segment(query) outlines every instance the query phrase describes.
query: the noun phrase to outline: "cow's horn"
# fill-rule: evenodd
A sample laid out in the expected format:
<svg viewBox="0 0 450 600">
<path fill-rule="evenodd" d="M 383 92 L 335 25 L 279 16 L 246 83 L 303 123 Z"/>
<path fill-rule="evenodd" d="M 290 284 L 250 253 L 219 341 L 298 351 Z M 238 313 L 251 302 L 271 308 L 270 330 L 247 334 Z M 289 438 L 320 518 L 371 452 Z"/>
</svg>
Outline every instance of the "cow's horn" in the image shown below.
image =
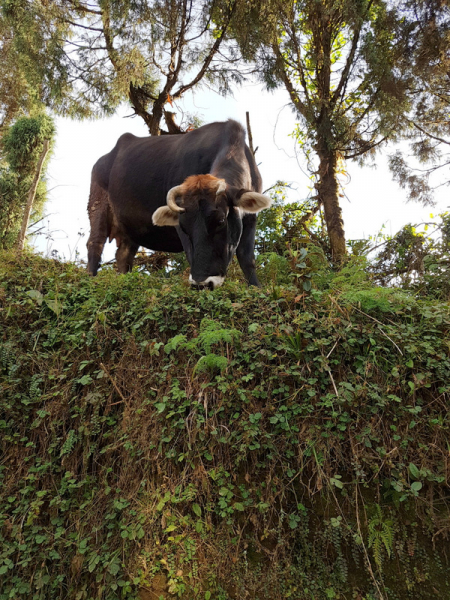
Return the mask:
<svg viewBox="0 0 450 600">
<path fill-rule="evenodd" d="M 221 179 L 219 182 L 216 193 L 216 197 L 217 196 L 225 192 L 227 187 L 227 184 L 225 180 Z"/>
<path fill-rule="evenodd" d="M 170 189 L 167 195 L 167 204 L 172 211 L 175 212 L 184 212 L 185 210 L 184 208 L 179 206 L 176 202 L 176 198 L 180 195 L 181 195 L 181 190 L 182 186 L 180 185 L 174 187 Z"/>
</svg>

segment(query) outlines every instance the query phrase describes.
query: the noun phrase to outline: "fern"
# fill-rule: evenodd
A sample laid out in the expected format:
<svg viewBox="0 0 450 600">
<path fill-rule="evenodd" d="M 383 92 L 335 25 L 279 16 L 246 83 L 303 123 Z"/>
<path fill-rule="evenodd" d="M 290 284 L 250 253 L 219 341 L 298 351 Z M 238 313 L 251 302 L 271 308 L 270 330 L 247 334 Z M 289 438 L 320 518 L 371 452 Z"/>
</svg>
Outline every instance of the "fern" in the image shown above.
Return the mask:
<svg viewBox="0 0 450 600">
<path fill-rule="evenodd" d="M 182 334 L 179 334 L 170 339 L 169 339 L 168 343 L 164 346 L 164 350 L 166 354 L 168 354 L 173 351 L 180 347 L 182 347 L 186 344 L 186 340 L 187 340 L 186 336 Z"/>
<path fill-rule="evenodd" d="M 211 351 L 211 346 L 222 342 L 225 343 L 232 343 L 237 340 L 238 340 L 242 333 L 235 329 L 224 329 L 221 324 L 211 319 L 204 318 L 200 325 L 200 333 L 197 339 L 202 348 L 209 354 Z"/>
<path fill-rule="evenodd" d="M 211 353 L 201 357 L 197 363 L 194 369 L 194 373 L 211 372 L 221 372 L 227 368 L 228 362 L 228 358 Z"/>
<path fill-rule="evenodd" d="M 216 344 L 225 343 L 232 343 L 238 339 L 242 334 L 236 329 L 224 329 L 221 324 L 211 319 L 204 318 L 201 322 L 200 327 L 200 332 L 197 338 L 188 341 L 185 335 L 181 334 L 177 335 L 170 339 L 164 347 L 165 354 L 169 354 L 173 351 L 180 349 L 185 349 L 187 350 L 200 348 L 205 351 L 208 355 L 211 354 L 211 347 Z"/>
<path fill-rule="evenodd" d="M 2 369 L 5 373 L 9 373 L 14 366 L 16 362 L 16 358 L 11 346 L 12 345 L 6 344 L 0 346 L 0 365 Z"/>
<path fill-rule="evenodd" d="M 42 392 L 41 393 L 40 385 L 43 381 L 43 379 L 40 374 L 36 374 L 32 376 L 30 384 L 29 392 L 29 396 L 32 400 L 36 400 L 37 399 L 41 396 Z"/>
<path fill-rule="evenodd" d="M 71 453 L 77 441 L 77 435 L 76 431 L 72 429 L 69 432 L 60 452 L 60 457 Z"/>
<path fill-rule="evenodd" d="M 364 312 L 371 312 L 377 310 L 386 313 L 391 312 L 395 312 L 401 307 L 411 304 L 412 299 L 410 295 L 400 290 L 380 287 L 363 290 L 352 290 L 346 291 L 342 294 L 341 299 L 346 302 L 359 305 Z"/>
<path fill-rule="evenodd" d="M 377 565 L 381 570 L 383 558 L 383 552 L 385 551 L 390 559 L 394 541 L 394 531 L 395 533 L 394 522 L 390 519 L 384 520 L 381 508 L 378 504 L 377 507 L 377 513 L 370 520 L 368 524 L 369 533 L 368 542 L 369 548 L 373 548 L 374 558 Z"/>
</svg>

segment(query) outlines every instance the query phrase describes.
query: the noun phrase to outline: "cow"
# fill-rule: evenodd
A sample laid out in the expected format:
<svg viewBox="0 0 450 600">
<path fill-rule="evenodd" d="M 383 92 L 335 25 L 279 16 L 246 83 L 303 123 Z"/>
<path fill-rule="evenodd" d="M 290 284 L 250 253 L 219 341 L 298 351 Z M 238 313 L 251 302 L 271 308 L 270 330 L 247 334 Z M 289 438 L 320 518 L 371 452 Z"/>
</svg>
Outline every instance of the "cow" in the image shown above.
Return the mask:
<svg viewBox="0 0 450 600">
<path fill-rule="evenodd" d="M 128 133 L 121 136 L 113 150 L 99 159 L 93 168 L 88 209 L 91 227 L 88 247 L 88 271 L 93 275 L 97 274 L 106 238 L 117 240 L 116 258 L 118 271 L 123 274 L 131 270 L 135 254 L 140 246 L 156 251 L 185 252 L 190 268 L 189 283 L 196 288 L 215 288 L 222 285 L 229 265 L 235 253 L 247 282 L 251 285 L 259 285 L 255 268 L 254 245 L 257 213 L 271 206 L 271 199 L 261 193 L 262 181 L 252 153 L 245 142 L 245 131 L 239 123 L 233 120 L 208 124 L 184 134 L 140 138 Z"/>
</svg>

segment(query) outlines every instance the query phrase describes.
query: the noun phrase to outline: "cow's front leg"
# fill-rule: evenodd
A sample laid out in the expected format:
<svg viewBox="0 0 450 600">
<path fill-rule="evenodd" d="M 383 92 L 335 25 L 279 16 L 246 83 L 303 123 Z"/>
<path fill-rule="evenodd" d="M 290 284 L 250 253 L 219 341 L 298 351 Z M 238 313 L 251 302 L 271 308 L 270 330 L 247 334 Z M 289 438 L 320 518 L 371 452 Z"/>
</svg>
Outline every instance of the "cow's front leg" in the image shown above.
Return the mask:
<svg viewBox="0 0 450 600">
<path fill-rule="evenodd" d="M 131 271 L 132 269 L 134 257 L 139 248 L 140 247 L 129 240 L 122 240 L 120 243 L 116 252 L 116 262 L 119 273 L 126 273 Z"/>
<path fill-rule="evenodd" d="M 256 275 L 256 266 L 254 250 L 256 226 L 257 218 L 255 214 L 246 214 L 243 218 L 243 229 L 241 238 L 238 246 L 236 250 L 236 255 L 241 268 L 249 285 L 261 286 Z"/>
</svg>

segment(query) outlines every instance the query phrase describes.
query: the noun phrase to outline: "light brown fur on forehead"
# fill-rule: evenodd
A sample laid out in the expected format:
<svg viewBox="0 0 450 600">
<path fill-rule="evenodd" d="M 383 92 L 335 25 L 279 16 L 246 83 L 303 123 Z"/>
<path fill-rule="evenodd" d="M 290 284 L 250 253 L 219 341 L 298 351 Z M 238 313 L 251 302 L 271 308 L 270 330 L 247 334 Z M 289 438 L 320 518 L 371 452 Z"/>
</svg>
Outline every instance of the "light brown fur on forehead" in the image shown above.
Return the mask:
<svg viewBox="0 0 450 600">
<path fill-rule="evenodd" d="M 188 201 L 194 202 L 198 197 L 199 193 L 206 192 L 212 201 L 215 201 L 215 196 L 218 185 L 222 180 L 209 174 L 204 175 L 194 175 L 187 178 L 182 185 L 180 192 L 184 199 L 184 205 Z M 211 194 L 207 193 L 211 191 Z"/>
</svg>

